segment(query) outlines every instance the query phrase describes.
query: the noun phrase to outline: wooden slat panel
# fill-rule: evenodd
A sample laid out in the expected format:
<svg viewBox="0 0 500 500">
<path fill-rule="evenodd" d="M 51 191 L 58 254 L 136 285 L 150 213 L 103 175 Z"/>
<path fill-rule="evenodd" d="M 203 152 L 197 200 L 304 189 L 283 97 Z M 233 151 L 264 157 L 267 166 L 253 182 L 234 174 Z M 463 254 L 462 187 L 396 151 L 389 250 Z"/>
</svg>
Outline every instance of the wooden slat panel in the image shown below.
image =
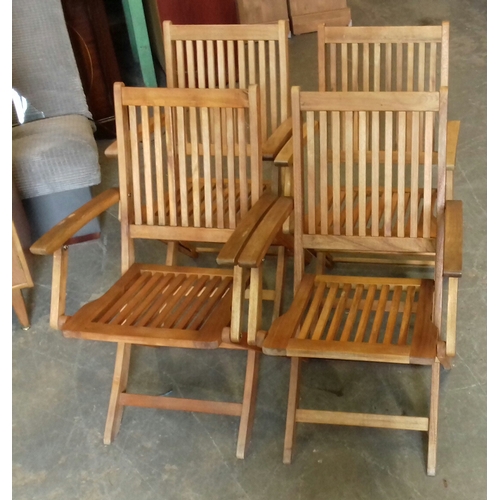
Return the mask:
<svg viewBox="0 0 500 500">
<path fill-rule="evenodd" d="M 154 124 L 154 140 L 155 156 L 156 178 L 156 193 L 158 216 L 158 224 L 162 225 L 166 225 L 165 202 L 164 165 L 162 137 L 163 136 L 161 120 L 161 113 L 159 107 L 155 107 L 153 116 Z"/>
<path fill-rule="evenodd" d="M 185 108 L 176 107 L 177 133 L 178 155 L 179 188 L 180 192 L 181 224 L 185 228 L 189 225 L 188 214 L 188 198 L 187 175 L 187 169 L 186 140 L 185 131 L 186 127 L 185 120 Z"/>
<path fill-rule="evenodd" d="M 336 236 L 340 234 L 341 197 L 340 192 L 341 183 L 340 166 L 341 137 L 340 130 L 340 113 L 332 112 L 331 117 L 332 124 L 331 127 L 332 138 L 331 142 L 332 146 L 332 173 L 333 195 L 333 232 Z"/>
<path fill-rule="evenodd" d="M 359 27 L 333 27 L 325 26 L 325 43 L 339 43 L 347 39 L 357 43 L 374 43 L 378 42 L 382 43 L 413 42 L 441 42 L 442 30 L 442 26 L 409 26 L 375 27 L 367 26 Z"/>
<path fill-rule="evenodd" d="M 397 118 L 397 145 L 398 157 L 397 170 L 398 174 L 397 181 L 397 216 L 396 233 L 398 237 L 404 236 L 405 216 L 404 210 L 405 206 L 405 155 L 406 133 L 406 113 L 402 112 L 399 112 Z"/>
<path fill-rule="evenodd" d="M 340 337 L 340 341 L 349 341 L 351 333 L 357 316 L 359 304 L 363 293 L 363 285 L 358 284 L 355 289 L 355 293 L 349 308 L 349 313 L 346 320 L 343 330 Z"/>
<path fill-rule="evenodd" d="M 408 334 L 410 323 L 411 313 L 413 309 L 416 289 L 417 288 L 412 286 L 407 288 L 406 294 L 405 307 L 401 321 L 400 332 L 398 340 L 398 345 L 407 345 Z"/>
<path fill-rule="evenodd" d="M 245 41 L 258 39 L 267 40 L 272 40 L 276 39 L 276 28 L 274 24 L 264 25 L 266 24 L 244 25 L 224 25 L 222 30 L 220 25 L 210 25 L 171 25 L 171 31 L 172 37 L 178 40 L 188 40 L 200 38 L 207 40 L 241 40 Z"/>
<path fill-rule="evenodd" d="M 315 327 L 310 339 L 314 340 L 319 340 L 322 336 L 329 316 L 334 305 L 339 285 L 336 282 L 333 286 L 329 287 L 328 293 L 324 303 L 322 306 L 322 310 Z"/>
<path fill-rule="evenodd" d="M 315 140 L 315 126 L 314 113 L 309 112 L 306 113 L 307 135 L 307 183 L 308 223 L 310 228 L 315 227 L 316 187 L 316 167 Z"/>
<path fill-rule="evenodd" d="M 363 308 L 361 316 L 356 333 L 354 338 L 354 342 L 362 342 L 363 340 L 370 316 L 377 289 L 376 285 L 369 285 L 368 287 L 366 299 Z"/>
<path fill-rule="evenodd" d="M 315 289 L 313 298 L 310 305 L 309 304 L 308 312 L 304 321 L 296 338 L 303 339 L 308 338 L 311 327 L 314 321 L 319 313 L 319 309 L 322 303 L 323 299 L 324 292 L 326 285 L 323 281 L 319 286 Z"/>
<path fill-rule="evenodd" d="M 141 192 L 140 171 L 139 148 L 139 141 L 137 132 L 138 128 L 137 117 L 137 109 L 132 106 L 129 109 L 130 130 L 131 152 L 131 163 L 132 173 L 133 195 L 134 217 L 135 223 L 142 224 L 142 199 Z"/>
<path fill-rule="evenodd" d="M 373 111 L 404 111 L 411 109 L 414 111 L 439 111 L 439 92 L 433 92 L 338 92 L 325 94 L 321 92 L 309 92 L 303 91 L 300 95 L 301 108 L 304 110 L 317 111 L 350 111 L 354 110 Z"/>
<path fill-rule="evenodd" d="M 344 284 L 339 300 L 336 307 L 335 312 L 330 324 L 327 334 L 325 338 L 326 341 L 333 341 L 336 335 L 338 330 L 341 323 L 344 312 L 347 305 L 347 302 L 351 288 L 351 284 L 347 283 L 348 284 Z"/>
<path fill-rule="evenodd" d="M 402 292 L 402 287 L 396 287 L 393 292 L 391 300 L 391 309 L 388 318 L 383 341 L 385 345 L 393 343 L 393 337 L 394 333 L 399 310 L 399 306 L 401 298 Z"/>
</svg>

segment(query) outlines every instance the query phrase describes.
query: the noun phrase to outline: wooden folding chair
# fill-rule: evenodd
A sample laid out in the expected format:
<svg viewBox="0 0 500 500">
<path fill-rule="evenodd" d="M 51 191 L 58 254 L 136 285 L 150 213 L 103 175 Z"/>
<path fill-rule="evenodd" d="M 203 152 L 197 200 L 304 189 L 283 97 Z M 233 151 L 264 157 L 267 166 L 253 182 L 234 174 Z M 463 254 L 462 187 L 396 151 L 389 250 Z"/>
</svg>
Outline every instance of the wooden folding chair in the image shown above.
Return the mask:
<svg viewBox="0 0 500 500">
<path fill-rule="evenodd" d="M 118 431 L 124 407 L 131 406 L 240 416 L 237 456 L 243 458 L 249 440 L 255 404 L 259 358 L 258 341 L 262 318 L 262 258 L 241 267 L 237 260 L 252 236 L 251 250 L 260 258 L 278 235 L 283 222 L 291 213 L 292 200 L 280 199 L 263 189 L 260 144 L 259 96 L 257 86 L 251 86 L 248 90 L 135 88 L 116 83 L 115 90 L 120 188 L 107 190 L 45 235 L 30 248 L 34 254 L 55 255 L 50 320 L 52 327 L 62 330 L 66 337 L 117 343 L 117 355 L 104 437 L 104 443 L 110 443 Z M 248 349 L 243 402 L 239 404 L 128 393 L 127 385 L 132 345 L 202 349 Z M 118 201 L 122 241 L 122 277 L 101 297 L 86 304 L 70 317 L 65 312 L 68 254 L 64 244 L 76 230 Z M 139 238 L 145 240 L 214 242 L 224 244 L 218 260 L 227 267 L 201 268 L 176 266 L 174 261 L 164 265 L 135 262 L 134 241 Z M 208 110 L 216 117 L 212 136 L 207 132 Z M 222 150 L 222 115 L 226 124 L 226 155 Z M 247 308 L 244 297 L 248 282 L 252 294 Z"/>
<path fill-rule="evenodd" d="M 292 93 L 294 156 L 294 180 L 295 296 L 288 312 L 274 322 L 263 344 L 264 354 L 291 356 L 292 363 L 286 428 L 284 462 L 291 462 L 296 423 L 319 423 L 427 431 L 429 438 L 427 473 L 435 475 L 440 362 L 449 367 L 449 357 L 455 353 L 455 333 L 441 330 L 443 279 L 449 276 L 460 277 L 462 261 L 462 202 L 457 200 L 446 200 L 446 173 L 447 87 L 437 92 L 302 92 L 295 86 Z M 386 363 L 430 365 L 432 373 L 429 415 L 424 417 L 380 415 L 326 411 L 299 408 L 299 376 L 300 358 L 319 358 Z M 398 278 L 367 276 L 336 276 L 332 274 L 304 274 L 304 253 L 306 249 L 330 252 L 345 251 L 368 255 L 391 255 L 395 258 L 433 260 L 434 279 L 408 276 Z M 437 165 L 433 165 L 433 138 L 437 137 Z M 294 132 L 302 130 L 303 122 L 309 129 L 306 140 Z M 417 125 L 422 114 L 425 122 L 422 131 Z M 312 134 L 315 120 L 319 125 L 318 134 Z M 412 125 L 410 135 L 406 127 L 408 118 Z M 359 122 L 355 128 L 353 117 L 356 112 Z M 406 140 L 411 144 L 407 161 Z"/>
</svg>

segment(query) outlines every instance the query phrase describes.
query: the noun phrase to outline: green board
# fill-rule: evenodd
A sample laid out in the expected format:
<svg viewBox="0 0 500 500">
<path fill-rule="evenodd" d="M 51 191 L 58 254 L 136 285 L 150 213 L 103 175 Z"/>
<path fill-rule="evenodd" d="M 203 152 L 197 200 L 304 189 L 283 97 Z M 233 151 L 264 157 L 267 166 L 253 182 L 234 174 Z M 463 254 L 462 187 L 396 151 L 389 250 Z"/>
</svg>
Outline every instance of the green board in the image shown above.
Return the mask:
<svg viewBox="0 0 500 500">
<path fill-rule="evenodd" d="M 150 42 L 142 0 L 122 0 L 126 23 L 134 59 L 139 63 L 143 80 L 146 87 L 157 87 L 157 82 L 153 59 Z"/>
</svg>

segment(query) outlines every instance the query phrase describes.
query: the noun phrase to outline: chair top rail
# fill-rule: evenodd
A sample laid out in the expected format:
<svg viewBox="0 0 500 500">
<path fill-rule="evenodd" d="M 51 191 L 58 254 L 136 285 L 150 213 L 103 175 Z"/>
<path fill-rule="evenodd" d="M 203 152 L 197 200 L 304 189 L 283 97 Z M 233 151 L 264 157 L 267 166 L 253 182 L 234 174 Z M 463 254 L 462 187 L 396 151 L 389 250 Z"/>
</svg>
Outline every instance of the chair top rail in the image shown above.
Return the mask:
<svg viewBox="0 0 500 500">
<path fill-rule="evenodd" d="M 447 37 L 449 29 L 449 23 L 444 21 L 442 25 L 434 26 L 393 26 L 373 27 L 369 26 L 357 27 L 335 27 L 322 25 L 321 29 L 324 30 L 324 43 L 413 43 L 424 42 L 429 43 L 433 42 L 437 43 L 441 42 Z"/>
</svg>

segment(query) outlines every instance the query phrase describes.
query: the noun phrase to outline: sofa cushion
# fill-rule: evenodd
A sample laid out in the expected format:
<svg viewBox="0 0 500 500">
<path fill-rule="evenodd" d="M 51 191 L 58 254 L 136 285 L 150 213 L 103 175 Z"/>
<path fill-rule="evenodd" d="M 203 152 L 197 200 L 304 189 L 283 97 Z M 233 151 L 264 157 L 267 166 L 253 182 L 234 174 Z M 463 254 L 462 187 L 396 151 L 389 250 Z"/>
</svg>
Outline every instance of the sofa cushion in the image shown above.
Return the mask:
<svg viewBox="0 0 500 500">
<path fill-rule="evenodd" d="M 101 180 L 98 151 L 91 123 L 84 115 L 67 115 L 57 117 L 47 118 L 17 126 L 12 128 L 12 157 L 13 179 L 22 199 L 28 198 L 99 184 Z"/>
</svg>

